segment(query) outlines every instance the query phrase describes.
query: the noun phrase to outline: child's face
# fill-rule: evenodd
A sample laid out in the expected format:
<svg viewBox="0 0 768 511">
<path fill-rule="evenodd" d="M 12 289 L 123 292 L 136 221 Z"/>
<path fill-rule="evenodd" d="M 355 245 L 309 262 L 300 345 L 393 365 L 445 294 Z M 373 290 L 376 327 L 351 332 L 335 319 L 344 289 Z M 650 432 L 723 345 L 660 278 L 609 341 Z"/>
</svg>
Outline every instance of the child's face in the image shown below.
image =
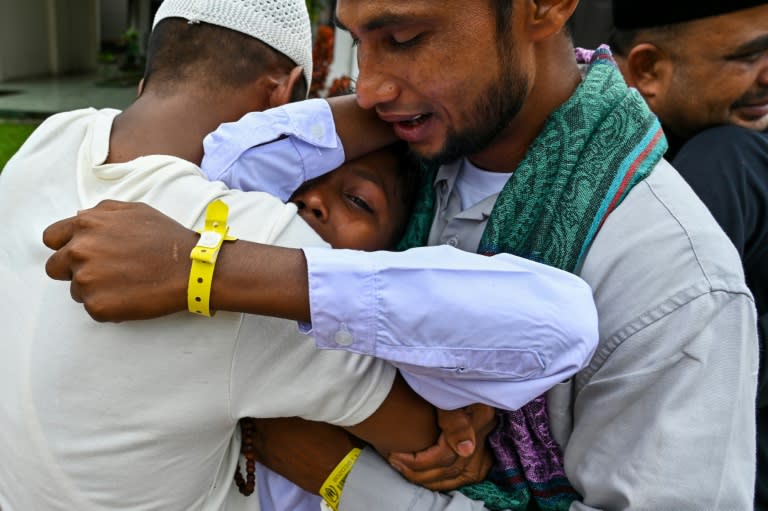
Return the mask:
<svg viewBox="0 0 768 511">
<path fill-rule="evenodd" d="M 332 172 L 303 184 L 289 200 L 298 206 L 299 213 L 318 234 L 333 247 L 371 251 L 392 248 L 404 222 L 405 210 L 399 188 L 395 157 L 388 150 L 380 150 L 347 163 Z"/>
</svg>

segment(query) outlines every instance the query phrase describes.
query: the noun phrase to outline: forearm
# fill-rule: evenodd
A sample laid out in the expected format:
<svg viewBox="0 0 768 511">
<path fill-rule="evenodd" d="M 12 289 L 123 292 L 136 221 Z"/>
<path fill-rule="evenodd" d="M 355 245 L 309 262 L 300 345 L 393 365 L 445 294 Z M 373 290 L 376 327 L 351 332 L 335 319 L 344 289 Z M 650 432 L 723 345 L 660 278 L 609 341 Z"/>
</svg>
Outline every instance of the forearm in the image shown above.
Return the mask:
<svg viewBox="0 0 768 511">
<path fill-rule="evenodd" d="M 257 460 L 264 465 L 310 493 L 317 494 L 324 482 L 336 466 L 353 447 L 364 447 L 364 444 L 339 427 L 324 423 L 308 421 L 300 418 L 284 418 L 256 419 L 254 423 L 256 433 L 253 439 L 253 446 Z"/>
<path fill-rule="evenodd" d="M 395 379 L 389 395 L 376 412 L 360 424 L 346 428 L 349 432 L 371 444 L 382 454 L 387 455 L 391 452 L 414 452 L 423 450 L 435 444 L 439 433 L 434 408 L 410 389 L 403 379 L 398 375 Z"/>
<path fill-rule="evenodd" d="M 354 95 L 326 100 L 319 99 L 291 104 L 263 112 L 252 112 L 235 122 L 223 124 L 204 139 L 205 156 L 200 167 L 209 179 L 224 182 L 228 187 L 249 191 L 267 191 L 285 202 L 302 183 L 331 171 L 347 160 L 355 159 L 396 140 L 390 125 L 379 120 L 374 111 L 366 111 L 357 106 Z"/>
<path fill-rule="evenodd" d="M 242 241 L 227 244 L 223 248 L 217 262 L 211 292 L 211 305 L 213 310 L 223 310 L 266 315 L 306 322 L 310 321 L 306 262 L 302 250 L 285 248 Z"/>
<path fill-rule="evenodd" d="M 310 492 L 316 493 L 334 468 L 353 447 L 361 447 L 366 442 L 371 444 L 380 452 L 385 453 L 393 450 L 408 452 L 418 451 L 431 446 L 436 442 L 438 432 L 433 408 L 417 396 L 398 378 L 395 382 L 389 396 L 375 413 L 361 424 L 346 428 L 295 418 L 256 420 L 257 433 L 254 446 L 258 461 Z"/>
<path fill-rule="evenodd" d="M 331 108 L 337 135 L 342 142 L 345 154 L 345 159 L 349 161 L 381 148 L 397 140 L 390 124 L 383 121 L 378 117 L 374 110 L 365 110 L 359 107 L 354 95 L 330 98 L 327 100 Z"/>
<path fill-rule="evenodd" d="M 432 403 L 443 409 L 453 409 L 479 402 L 506 409 L 516 409 L 554 385 L 568 378 L 588 361 L 597 343 L 597 319 L 590 287 L 576 276 L 506 254 L 488 258 L 444 246 L 420 248 L 398 253 L 374 253 L 306 248 L 305 253 L 308 265 L 314 341 L 322 348 L 343 349 L 388 360 L 402 370 L 409 384 Z M 339 331 L 347 331 L 346 342 L 338 342 Z M 421 389 L 439 389 L 439 394 L 426 395 Z"/>
</svg>

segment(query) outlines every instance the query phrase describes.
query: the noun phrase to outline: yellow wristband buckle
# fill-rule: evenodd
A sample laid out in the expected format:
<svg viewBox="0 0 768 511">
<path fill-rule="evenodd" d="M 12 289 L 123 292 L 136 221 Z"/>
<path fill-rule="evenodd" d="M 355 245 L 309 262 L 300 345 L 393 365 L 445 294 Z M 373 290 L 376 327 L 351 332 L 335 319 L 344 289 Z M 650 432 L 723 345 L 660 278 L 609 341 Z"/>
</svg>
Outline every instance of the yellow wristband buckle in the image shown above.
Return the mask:
<svg viewBox="0 0 768 511">
<path fill-rule="evenodd" d="M 357 459 L 361 453 L 361 449 L 357 448 L 353 448 L 339 463 L 324 482 L 319 493 L 327 507 L 333 511 L 337 511 L 339 505 L 345 482 Z"/>
<path fill-rule="evenodd" d="M 192 313 L 209 317 L 216 313 L 210 310 L 210 295 L 214 269 L 220 249 L 224 241 L 232 241 L 238 239 L 228 235 L 229 226 L 227 225 L 228 207 L 222 200 L 216 200 L 209 204 L 206 211 L 205 224 L 204 228 L 198 231 L 201 235 L 196 246 L 191 250 L 190 257 L 192 262 L 188 284 L 188 310 Z"/>
</svg>

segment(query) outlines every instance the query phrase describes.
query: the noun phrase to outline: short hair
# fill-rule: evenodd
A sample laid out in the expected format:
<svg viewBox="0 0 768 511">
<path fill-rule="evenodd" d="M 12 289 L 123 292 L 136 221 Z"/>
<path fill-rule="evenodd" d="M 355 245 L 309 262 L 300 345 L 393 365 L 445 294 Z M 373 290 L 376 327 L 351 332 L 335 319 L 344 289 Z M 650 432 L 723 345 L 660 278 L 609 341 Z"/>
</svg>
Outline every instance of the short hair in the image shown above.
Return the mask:
<svg viewBox="0 0 768 511">
<path fill-rule="evenodd" d="M 287 73 L 295 67 L 294 63 L 286 56 L 257 39 L 237 31 L 206 23 L 191 23 L 181 18 L 168 18 L 160 21 L 150 35 L 144 79 L 145 87 L 151 86 L 156 93 L 169 93 L 183 82 L 189 82 L 204 90 L 229 89 L 241 87 L 252 82 L 271 70 L 282 70 Z M 303 99 L 306 95 L 306 85 L 303 79 L 295 89 L 293 99 Z"/>
<path fill-rule="evenodd" d="M 608 39 L 608 44 L 613 54 L 625 57 L 628 55 L 637 37 L 638 31 L 636 30 L 625 30 L 613 29 Z"/>
<path fill-rule="evenodd" d="M 612 52 L 616 55 L 627 58 L 633 46 L 640 42 L 648 42 L 659 46 L 663 46 L 669 51 L 672 47 L 670 43 L 681 34 L 684 29 L 687 22 L 673 24 L 643 29 L 634 29 L 628 30 L 614 29 L 609 37 L 608 42 Z"/>
</svg>

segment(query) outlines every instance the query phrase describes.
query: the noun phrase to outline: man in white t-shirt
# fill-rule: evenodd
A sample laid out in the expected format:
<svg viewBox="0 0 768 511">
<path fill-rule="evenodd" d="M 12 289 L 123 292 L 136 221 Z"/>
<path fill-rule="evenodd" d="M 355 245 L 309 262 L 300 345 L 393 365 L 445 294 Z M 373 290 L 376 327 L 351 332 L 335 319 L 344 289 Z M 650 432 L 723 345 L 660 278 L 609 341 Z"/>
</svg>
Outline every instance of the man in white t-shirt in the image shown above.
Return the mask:
<svg viewBox="0 0 768 511">
<path fill-rule="evenodd" d="M 1 251 L 0 280 L 6 302 L 1 313 L 4 333 L 0 357 L 0 420 L 3 432 L 0 442 L 0 508 L 6 511 L 56 509 L 225 509 L 238 455 L 237 419 L 246 416 L 298 416 L 343 425 L 357 424 L 370 416 L 390 391 L 395 370 L 380 361 L 343 352 L 317 351 L 311 338 L 300 335 L 294 322 L 251 315 L 221 313 L 210 319 L 183 314 L 151 322 L 119 325 L 97 324 L 43 271 L 46 251 L 39 238 L 49 221 L 109 198 L 145 200 L 189 226 L 198 225 L 209 202 L 223 197 L 229 206 L 232 230 L 242 237 L 287 246 L 322 245 L 322 241 L 278 199 L 231 192 L 203 181 L 195 163 L 202 155 L 202 137 L 222 121 L 288 98 L 295 82 L 310 79 L 294 66 L 297 61 L 310 73 L 306 18 L 303 1 L 283 2 L 271 14 L 298 28 L 282 40 L 281 53 L 256 39 L 280 28 L 272 19 L 242 21 L 237 12 L 220 12 L 222 26 L 191 23 L 179 18 L 193 2 L 169 2 L 161 6 L 152 40 L 146 82 L 140 98 L 127 111 L 85 109 L 52 117 L 32 136 L 3 174 L 2 211 L 12 216 Z M 247 23 L 254 28 L 251 36 L 224 27 L 229 23 Z M 231 100 L 214 90 L 217 86 L 228 90 Z M 250 82 L 253 98 L 243 92 Z"/>
</svg>

